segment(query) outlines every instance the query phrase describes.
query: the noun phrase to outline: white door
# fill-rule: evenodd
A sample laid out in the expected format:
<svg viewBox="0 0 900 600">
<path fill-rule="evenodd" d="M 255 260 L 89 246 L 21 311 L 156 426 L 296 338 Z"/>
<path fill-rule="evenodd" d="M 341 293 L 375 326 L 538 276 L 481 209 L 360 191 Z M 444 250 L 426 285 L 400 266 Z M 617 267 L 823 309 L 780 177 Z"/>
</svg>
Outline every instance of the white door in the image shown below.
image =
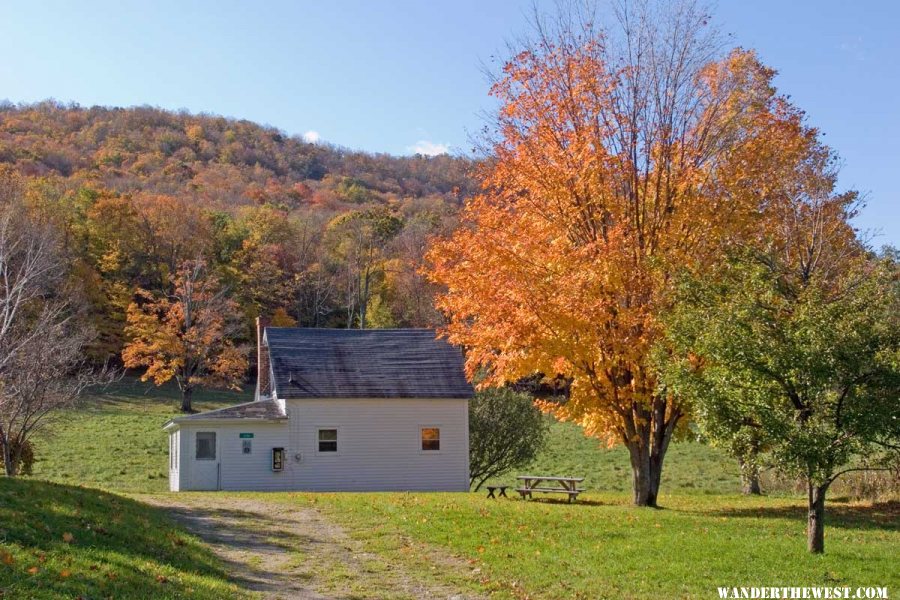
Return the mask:
<svg viewBox="0 0 900 600">
<path fill-rule="evenodd" d="M 200 490 L 217 490 L 220 486 L 220 448 L 218 432 L 210 430 L 196 431 L 194 435 L 194 461 L 192 471 L 193 489 Z"/>
</svg>

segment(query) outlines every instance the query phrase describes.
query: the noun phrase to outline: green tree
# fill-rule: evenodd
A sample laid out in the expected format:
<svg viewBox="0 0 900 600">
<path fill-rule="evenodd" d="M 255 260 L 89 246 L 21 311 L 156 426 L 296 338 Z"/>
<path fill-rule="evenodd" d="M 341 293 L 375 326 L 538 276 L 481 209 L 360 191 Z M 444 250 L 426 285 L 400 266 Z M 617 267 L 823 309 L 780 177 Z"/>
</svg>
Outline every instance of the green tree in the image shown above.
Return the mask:
<svg viewBox="0 0 900 600">
<path fill-rule="evenodd" d="M 878 261 L 859 255 L 837 271 L 835 262 L 824 260 L 828 252 L 819 252 L 819 264 L 810 268 L 808 261 L 800 261 L 796 269 L 786 262 L 784 253 L 744 253 L 710 276 L 685 278 L 679 290 L 680 301 L 668 320 L 668 334 L 674 353 L 660 351 L 666 386 L 692 402 L 698 422 L 707 436 L 733 448 L 745 447 L 750 437 L 767 449 L 766 458 L 778 471 L 805 479 L 808 490 L 808 547 L 811 552 L 824 552 L 824 503 L 829 486 L 842 474 L 856 470 L 889 468 L 896 458 L 890 454 L 900 441 L 900 349 L 900 296 L 897 284 L 897 264 L 889 258 Z"/>
<path fill-rule="evenodd" d="M 543 446 L 547 430 L 547 424 L 541 412 L 534 404 L 531 396 L 506 388 L 488 388 L 478 392 L 470 403 L 469 412 L 470 483 L 477 492 L 488 479 L 501 475 L 531 462 Z"/>
</svg>

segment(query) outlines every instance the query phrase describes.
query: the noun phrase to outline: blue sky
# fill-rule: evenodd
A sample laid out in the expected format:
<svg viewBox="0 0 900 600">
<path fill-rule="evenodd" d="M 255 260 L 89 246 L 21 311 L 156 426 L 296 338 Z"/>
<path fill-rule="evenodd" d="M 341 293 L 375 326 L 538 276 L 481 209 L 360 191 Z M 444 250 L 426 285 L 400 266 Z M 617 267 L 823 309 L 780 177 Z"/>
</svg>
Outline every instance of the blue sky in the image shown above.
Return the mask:
<svg viewBox="0 0 900 600">
<path fill-rule="evenodd" d="M 269 124 L 293 134 L 307 134 L 348 147 L 401 154 L 417 150 L 468 152 L 470 136 L 482 126 L 481 113 L 491 106 L 482 69 L 503 55 L 504 41 L 524 29 L 532 0 L 269 1 L 265 2 L 195 1 L 37 2 L 4 0 L 0 6 L 0 98 L 23 103 L 49 98 L 87 105 L 150 105 L 244 118 Z M 844 160 L 840 184 L 866 193 L 869 205 L 857 222 L 861 228 L 879 232 L 873 243 L 900 245 L 900 197 L 893 176 L 900 168 L 900 3 L 884 1 L 786 0 L 720 0 L 715 13 L 723 31 L 733 34 L 733 44 L 756 48 L 765 62 L 779 70 L 777 83 L 825 134 Z"/>
</svg>

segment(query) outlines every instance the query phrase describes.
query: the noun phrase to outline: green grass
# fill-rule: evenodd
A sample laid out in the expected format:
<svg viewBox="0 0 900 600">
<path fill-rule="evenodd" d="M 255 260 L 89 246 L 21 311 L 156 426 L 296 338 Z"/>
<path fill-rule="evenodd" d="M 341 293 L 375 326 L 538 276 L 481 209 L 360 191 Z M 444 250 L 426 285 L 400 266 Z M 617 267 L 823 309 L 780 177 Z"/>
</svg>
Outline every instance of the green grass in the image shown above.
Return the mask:
<svg viewBox="0 0 900 600">
<path fill-rule="evenodd" d="M 878 585 L 900 590 L 900 573 L 896 568 L 896 557 L 900 555 L 900 503 L 864 506 L 833 502 L 828 508 L 827 553 L 823 556 L 810 555 L 805 548 L 805 510 L 800 499 L 709 495 L 669 495 L 661 510 L 633 508 L 622 494 L 589 494 L 577 505 L 551 501 L 487 500 L 480 494 L 294 494 L 272 494 L 278 502 L 312 504 L 346 527 L 372 551 L 417 567 L 426 575 L 431 567 L 416 544 L 442 548 L 460 558 L 470 571 L 470 577 L 453 580 L 475 591 L 486 590 L 501 598 L 651 598 L 716 597 L 716 586 L 867 586 Z"/>
<path fill-rule="evenodd" d="M 211 599 L 244 597 L 241 591 L 226 580 L 227 574 L 217 559 L 199 541 L 177 529 L 161 510 L 124 497 L 96 490 L 36 481 L 0 479 L 0 598 L 186 598 Z"/>
<path fill-rule="evenodd" d="M 500 479 L 509 484 L 517 473 L 584 476 L 589 491 L 578 504 L 514 500 L 487 501 L 482 494 L 258 494 L 269 501 L 311 504 L 345 527 L 386 568 L 398 561 L 417 575 L 466 589 L 490 592 L 501 598 L 715 597 L 717 586 L 754 585 L 883 585 L 900 590 L 894 558 L 900 554 L 900 506 L 897 502 L 872 505 L 828 501 L 825 557 L 806 553 L 804 499 L 781 490 L 777 496 L 747 498 L 736 494 L 739 482 L 736 463 L 720 451 L 695 443 L 673 443 L 666 460 L 660 510 L 629 507 L 630 468 L 623 448 L 607 449 L 572 425 L 554 423 L 547 444 L 534 463 Z M 177 395 L 172 388 L 157 389 L 128 380 L 99 397 L 87 401 L 84 408 L 66 413 L 36 443 L 35 478 L 135 493 L 158 492 L 167 490 L 167 440 L 160 426 L 177 412 Z M 207 409 L 249 400 L 250 394 L 206 393 L 197 395 L 197 409 Z M 18 552 L 38 557 L 41 540 L 23 537 Z M 452 565 L 432 559 L 441 553 L 457 557 Z M 47 572 L 48 581 L 63 568 L 58 562 Z M 56 527 L 47 539 L 58 546 L 60 533 Z M 148 561 L 140 576 L 155 570 Z M 192 546 L 205 564 L 202 547 Z M 16 569 L 29 561 L 16 559 Z"/>
<path fill-rule="evenodd" d="M 622 445 L 610 449 L 597 439 L 585 437 L 580 427 L 570 423 L 560 423 L 548 418 L 551 422 L 546 445 L 531 464 L 490 482 L 510 485 L 515 483 L 516 474 L 551 475 L 585 477 L 584 485 L 587 489 L 604 492 L 629 492 L 631 488 L 631 469 L 627 451 Z M 674 491 L 709 493 L 733 493 L 740 490 L 739 470 L 736 461 L 720 450 L 699 443 L 682 442 L 671 445 L 665 459 L 661 489 L 663 494 Z"/>
<path fill-rule="evenodd" d="M 168 490 L 168 438 L 161 428 L 168 419 L 179 414 L 178 390 L 172 384 L 157 388 L 151 384 L 132 379 L 126 379 L 110 387 L 102 393 L 85 399 L 79 408 L 61 413 L 34 439 L 36 458 L 34 478 L 124 492 L 159 492 Z M 201 391 L 194 394 L 194 407 L 198 410 L 207 410 L 252 400 L 252 393 L 248 390 L 244 392 Z"/>
</svg>

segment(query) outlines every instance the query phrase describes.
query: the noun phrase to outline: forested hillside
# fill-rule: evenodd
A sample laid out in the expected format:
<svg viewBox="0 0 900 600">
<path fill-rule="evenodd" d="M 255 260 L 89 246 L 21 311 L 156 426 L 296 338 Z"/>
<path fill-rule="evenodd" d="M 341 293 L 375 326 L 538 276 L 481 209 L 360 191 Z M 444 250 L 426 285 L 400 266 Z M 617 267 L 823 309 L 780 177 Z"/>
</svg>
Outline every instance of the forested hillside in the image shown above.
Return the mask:
<svg viewBox="0 0 900 600">
<path fill-rule="evenodd" d="M 97 358 L 117 357 L 126 342 L 126 312 L 141 290 L 161 298 L 170 292 L 185 261 L 202 260 L 210 277 L 237 305 L 239 326 L 230 333 L 237 342 L 250 339 L 252 318 L 262 315 L 305 326 L 354 327 L 429 326 L 439 321 L 431 303 L 432 290 L 418 273 L 428 236 L 452 229 L 458 207 L 474 190 L 471 160 L 444 155 L 435 157 L 374 155 L 304 141 L 273 128 L 216 116 L 169 112 L 154 108 L 84 108 L 48 102 L 28 106 L 0 105 L 0 164 L 3 202 L 22 200 L 37 214 L 57 225 L 76 286 L 85 297 L 86 312 L 99 337 L 92 350 Z"/>
</svg>

